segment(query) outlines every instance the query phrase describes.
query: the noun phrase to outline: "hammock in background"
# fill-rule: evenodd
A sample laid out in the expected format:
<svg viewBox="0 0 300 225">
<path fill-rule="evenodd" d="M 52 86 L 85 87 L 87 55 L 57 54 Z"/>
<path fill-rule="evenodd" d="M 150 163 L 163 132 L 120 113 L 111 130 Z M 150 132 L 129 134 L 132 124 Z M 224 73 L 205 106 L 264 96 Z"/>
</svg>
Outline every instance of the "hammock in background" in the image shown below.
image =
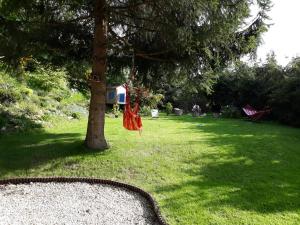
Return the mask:
<svg viewBox="0 0 300 225">
<path fill-rule="evenodd" d="M 264 116 L 270 113 L 271 111 L 271 109 L 259 110 L 261 111 L 257 110 L 251 106 L 250 105 L 246 105 L 246 106 L 242 108 L 246 115 L 252 119 L 253 120 L 258 120 L 262 118 Z"/>
</svg>

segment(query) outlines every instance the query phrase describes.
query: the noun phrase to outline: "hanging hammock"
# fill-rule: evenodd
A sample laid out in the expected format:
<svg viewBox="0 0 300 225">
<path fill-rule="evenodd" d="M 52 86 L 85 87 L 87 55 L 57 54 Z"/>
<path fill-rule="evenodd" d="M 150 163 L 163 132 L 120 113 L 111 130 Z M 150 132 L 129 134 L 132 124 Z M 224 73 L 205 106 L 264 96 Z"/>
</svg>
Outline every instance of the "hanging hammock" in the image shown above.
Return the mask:
<svg viewBox="0 0 300 225">
<path fill-rule="evenodd" d="M 126 101 L 124 110 L 123 115 L 123 126 L 128 130 L 135 131 L 139 131 L 139 132 L 141 136 L 142 128 L 142 122 L 141 118 L 139 114 L 140 106 L 140 96 L 141 92 L 138 88 L 136 95 L 137 94 L 135 101 L 134 107 L 132 108 L 131 109 L 130 96 L 130 92 L 129 87 L 127 82 L 124 86 L 126 90 Z M 131 80 L 132 84 L 136 74 L 135 63 L 135 55 L 133 51 L 132 62 L 131 76 Z"/>
<path fill-rule="evenodd" d="M 134 107 L 132 108 L 131 109 L 130 100 L 130 95 L 129 88 L 127 84 L 125 84 L 126 92 L 126 102 L 123 114 L 123 125 L 127 130 L 138 131 L 139 131 L 141 135 L 142 129 L 142 122 L 141 118 L 139 114 L 140 106 L 139 108 L 140 93 L 138 89 L 137 94 L 137 95 Z"/>
<path fill-rule="evenodd" d="M 251 106 L 250 105 L 246 105 L 246 106 L 242 108 L 246 115 L 251 118 L 251 119 L 255 121 L 260 119 L 264 116 L 270 113 L 271 111 L 271 109 L 257 110 Z"/>
</svg>

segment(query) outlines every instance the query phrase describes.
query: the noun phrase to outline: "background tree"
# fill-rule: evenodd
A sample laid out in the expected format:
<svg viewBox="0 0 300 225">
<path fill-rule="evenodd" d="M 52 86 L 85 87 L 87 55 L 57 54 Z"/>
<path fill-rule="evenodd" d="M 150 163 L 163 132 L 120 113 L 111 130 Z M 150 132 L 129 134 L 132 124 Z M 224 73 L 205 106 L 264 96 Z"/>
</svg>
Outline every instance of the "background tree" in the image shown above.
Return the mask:
<svg viewBox="0 0 300 225">
<path fill-rule="evenodd" d="M 218 78 L 212 88 L 212 94 L 208 96 L 210 101 L 220 104 L 223 108 L 224 116 L 235 117 L 241 116 L 243 106 L 249 104 L 258 109 L 262 109 L 266 107 L 273 109 L 269 118 L 293 126 L 300 126 L 300 121 L 299 117 L 300 109 L 298 102 L 300 101 L 300 62 L 299 58 L 294 58 L 285 68 L 277 64 L 275 54 L 271 52 L 268 56 L 266 62 L 261 64 L 256 63 L 252 65 L 240 62 L 234 64 L 220 72 L 217 73 Z"/>
<path fill-rule="evenodd" d="M 277 80 L 275 87 L 270 94 L 270 104 L 273 109 L 273 113 L 274 119 L 289 125 L 300 127 L 300 117 L 299 119 L 300 111 L 300 104 L 299 106 L 300 98 L 300 57 L 295 57 L 297 58 L 292 59 L 290 63 L 286 67 L 281 75 L 281 79 Z"/>
<path fill-rule="evenodd" d="M 242 55 L 254 52 L 259 43 L 261 34 L 266 30 L 265 18 L 270 5 L 270 0 L 238 0 L 213 0 L 158 0 L 154 1 L 146 0 L 47 0 L 0 0 L 0 7 L 0 42 L 0 49 L 11 64 L 17 64 L 21 56 L 33 55 L 58 64 L 68 57 L 77 60 L 88 59 L 92 54 L 92 72 L 89 78 L 91 97 L 89 119 L 86 140 L 88 148 L 99 149 L 107 148 L 107 144 L 104 134 L 106 79 L 108 73 L 128 67 L 129 61 L 128 55 L 135 55 L 138 73 L 138 80 L 149 86 L 153 85 L 163 77 L 181 76 L 194 83 L 202 84 L 204 80 L 209 81 L 209 72 L 225 66 L 227 62 L 237 59 Z M 245 19 L 250 18 L 250 8 L 252 4 L 258 4 L 260 11 L 256 19 L 245 27 Z"/>
</svg>

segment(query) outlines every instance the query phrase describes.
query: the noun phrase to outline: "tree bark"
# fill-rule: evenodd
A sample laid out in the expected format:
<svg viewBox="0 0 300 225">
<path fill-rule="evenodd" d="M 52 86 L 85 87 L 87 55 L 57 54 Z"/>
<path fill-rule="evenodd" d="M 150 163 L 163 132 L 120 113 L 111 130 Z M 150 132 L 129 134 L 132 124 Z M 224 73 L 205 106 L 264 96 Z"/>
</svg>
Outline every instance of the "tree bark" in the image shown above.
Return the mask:
<svg viewBox="0 0 300 225">
<path fill-rule="evenodd" d="M 93 47 L 93 56 L 92 73 L 90 79 L 91 96 L 90 103 L 88 124 L 86 138 L 85 142 L 88 148 L 93 149 L 98 149 L 100 150 L 108 148 L 104 133 L 105 118 L 106 96 L 106 71 L 107 49 L 107 23 L 105 13 L 105 0 L 96 0 L 95 11 L 95 29 Z"/>
</svg>

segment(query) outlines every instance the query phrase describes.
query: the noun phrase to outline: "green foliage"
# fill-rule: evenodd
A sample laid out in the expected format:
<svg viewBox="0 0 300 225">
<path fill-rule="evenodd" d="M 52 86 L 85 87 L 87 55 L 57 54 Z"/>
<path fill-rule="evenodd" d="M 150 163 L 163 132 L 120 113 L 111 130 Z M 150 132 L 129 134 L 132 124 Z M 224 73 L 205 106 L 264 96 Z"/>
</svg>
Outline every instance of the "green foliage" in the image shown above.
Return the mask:
<svg viewBox="0 0 300 225">
<path fill-rule="evenodd" d="M 71 115 L 72 118 L 77 119 L 81 119 L 81 114 L 76 112 L 73 112 Z"/>
<path fill-rule="evenodd" d="M 144 100 L 144 104 L 148 106 L 152 109 L 157 109 L 159 105 L 162 105 L 163 103 L 164 95 L 160 94 L 156 94 L 150 93 Z"/>
<path fill-rule="evenodd" d="M 17 82 L 12 78 L 2 71 L 0 71 L 0 103 L 4 104 L 8 104 L 17 102 L 18 100 L 22 99 L 22 93 L 21 93 L 17 90 L 16 85 Z"/>
<path fill-rule="evenodd" d="M 287 66 L 284 79 L 277 83 L 277 87 L 271 95 L 270 104 L 272 106 L 273 110 L 274 117 L 280 121 L 287 124 L 296 126 L 300 127 L 300 117 L 299 119 L 300 111 L 300 103 L 299 105 L 300 99 L 300 60 L 296 58 Z"/>
<path fill-rule="evenodd" d="M 87 94 L 88 90 L 89 90 L 88 85 L 87 79 L 91 72 L 91 67 L 89 63 L 83 61 L 79 63 L 75 61 L 71 61 L 73 62 L 69 62 L 65 64 L 66 70 L 67 78 L 69 82 L 71 88 L 78 90 L 83 93 Z"/>
<path fill-rule="evenodd" d="M 14 76 L 13 70 L 6 72 L 2 69 L 0 73 L 0 129 L 3 129 L 3 133 L 15 131 L 22 131 L 38 127 L 44 126 L 51 116 L 69 116 L 73 113 L 77 114 L 79 109 L 85 114 L 87 101 L 84 95 L 78 92 L 69 89 L 65 71 L 61 70 L 59 71 L 49 67 L 45 68 L 40 65 L 33 70 L 33 72 L 26 70 L 23 75 L 23 79 L 21 80 Z M 69 107 L 75 104 L 73 108 Z M 73 115 L 77 118 L 80 116 Z M 76 105 L 80 105 L 76 109 Z"/>
<path fill-rule="evenodd" d="M 48 92 L 52 91 L 54 89 L 59 89 L 57 88 L 63 89 L 67 89 L 67 85 L 66 80 L 65 71 L 59 70 L 61 71 L 55 70 L 52 68 L 46 68 L 40 67 L 38 70 L 32 73 L 26 73 L 26 79 L 28 84 L 31 88 L 43 90 L 43 91 Z"/>
<path fill-rule="evenodd" d="M 182 75 L 203 87 L 209 89 L 212 72 L 227 65 L 227 63 L 245 54 L 253 53 L 259 44 L 261 35 L 267 28 L 267 13 L 270 9 L 270 0 L 247 1 L 201 0 L 156 0 L 155 4 L 151 1 L 144 1 L 138 4 L 133 1 L 106 0 L 105 4 L 104 17 L 109 20 L 108 35 L 108 77 L 110 82 L 119 82 L 124 81 L 124 72 L 131 64 L 131 57 L 133 48 L 136 54 L 136 67 L 139 72 L 138 80 L 149 86 L 156 84 L 167 77 L 178 76 Z M 24 1 L 10 0 L 2 0 L 0 6 L 0 40 L 0 52 L 5 56 L 4 60 L 16 67 L 22 58 L 32 56 L 41 61 L 62 66 L 67 64 L 71 86 L 81 89 L 86 89 L 85 77 L 91 54 L 94 27 L 95 1 L 78 0 L 58 1 L 51 1 L 29 0 Z M 245 21 L 251 16 L 251 7 L 255 3 L 259 11 L 256 17 L 252 23 L 245 25 Z M 28 69 L 33 70 L 34 66 L 28 64 Z M 129 37 L 125 42 L 123 37 Z"/>
<path fill-rule="evenodd" d="M 73 90 L 72 93 L 65 98 L 61 101 L 61 104 L 66 105 L 68 105 L 73 103 L 74 105 L 74 103 L 78 105 L 86 106 L 87 100 L 87 99 L 86 95 L 81 92 L 79 92 L 75 90 Z"/>
<path fill-rule="evenodd" d="M 120 114 L 120 109 L 119 104 L 114 104 L 113 107 L 112 112 L 115 117 L 118 118 Z"/>
<path fill-rule="evenodd" d="M 166 103 L 165 107 L 167 115 L 171 114 L 173 111 L 173 105 L 169 102 L 167 103 Z"/>
<path fill-rule="evenodd" d="M 23 101 L 9 108 L 12 109 L 13 112 L 17 112 L 17 113 L 26 117 L 29 119 L 31 119 L 35 120 L 40 119 L 43 114 L 43 112 L 41 108 L 38 105 L 34 104 L 36 103 Z"/>
<path fill-rule="evenodd" d="M 223 117 L 230 118 L 240 118 L 242 116 L 241 113 L 241 109 L 237 107 L 233 106 L 225 106 L 221 108 L 223 109 L 222 110 L 221 112 Z"/>
<path fill-rule="evenodd" d="M 33 95 L 33 89 L 26 87 L 21 87 L 19 90 L 23 97 L 24 98 L 29 97 Z"/>
<path fill-rule="evenodd" d="M 300 119 L 299 115 L 300 109 L 298 103 L 300 99 L 300 66 L 299 59 L 294 59 L 285 69 L 277 65 L 274 55 L 270 55 L 267 62 L 262 65 L 254 65 L 253 67 L 243 64 L 239 64 L 233 69 L 224 71 L 220 76 L 218 81 L 214 87 L 214 92 L 211 97 L 212 101 L 213 101 L 224 106 L 230 105 L 234 107 L 240 109 L 245 105 L 249 104 L 258 109 L 262 109 L 269 106 L 272 109 L 271 118 L 295 126 L 300 126 Z M 226 113 L 230 115 L 232 110 L 225 109 Z"/>
<path fill-rule="evenodd" d="M 17 102 L 18 100 L 22 99 L 22 97 L 21 93 L 20 93 L 16 91 L 14 90 L 16 89 L 0 89 L 0 102 L 4 104 L 13 103 Z"/>
<path fill-rule="evenodd" d="M 1 107 L 1 104 L 0 107 L 0 133 L 5 133 L 17 131 L 24 131 L 35 128 L 40 128 L 41 124 L 37 122 L 39 120 L 39 116 L 37 108 L 33 105 L 20 105 L 9 107 Z"/>
<path fill-rule="evenodd" d="M 151 116 L 151 107 L 146 105 L 142 106 L 140 110 L 140 114 L 144 116 Z"/>
</svg>

